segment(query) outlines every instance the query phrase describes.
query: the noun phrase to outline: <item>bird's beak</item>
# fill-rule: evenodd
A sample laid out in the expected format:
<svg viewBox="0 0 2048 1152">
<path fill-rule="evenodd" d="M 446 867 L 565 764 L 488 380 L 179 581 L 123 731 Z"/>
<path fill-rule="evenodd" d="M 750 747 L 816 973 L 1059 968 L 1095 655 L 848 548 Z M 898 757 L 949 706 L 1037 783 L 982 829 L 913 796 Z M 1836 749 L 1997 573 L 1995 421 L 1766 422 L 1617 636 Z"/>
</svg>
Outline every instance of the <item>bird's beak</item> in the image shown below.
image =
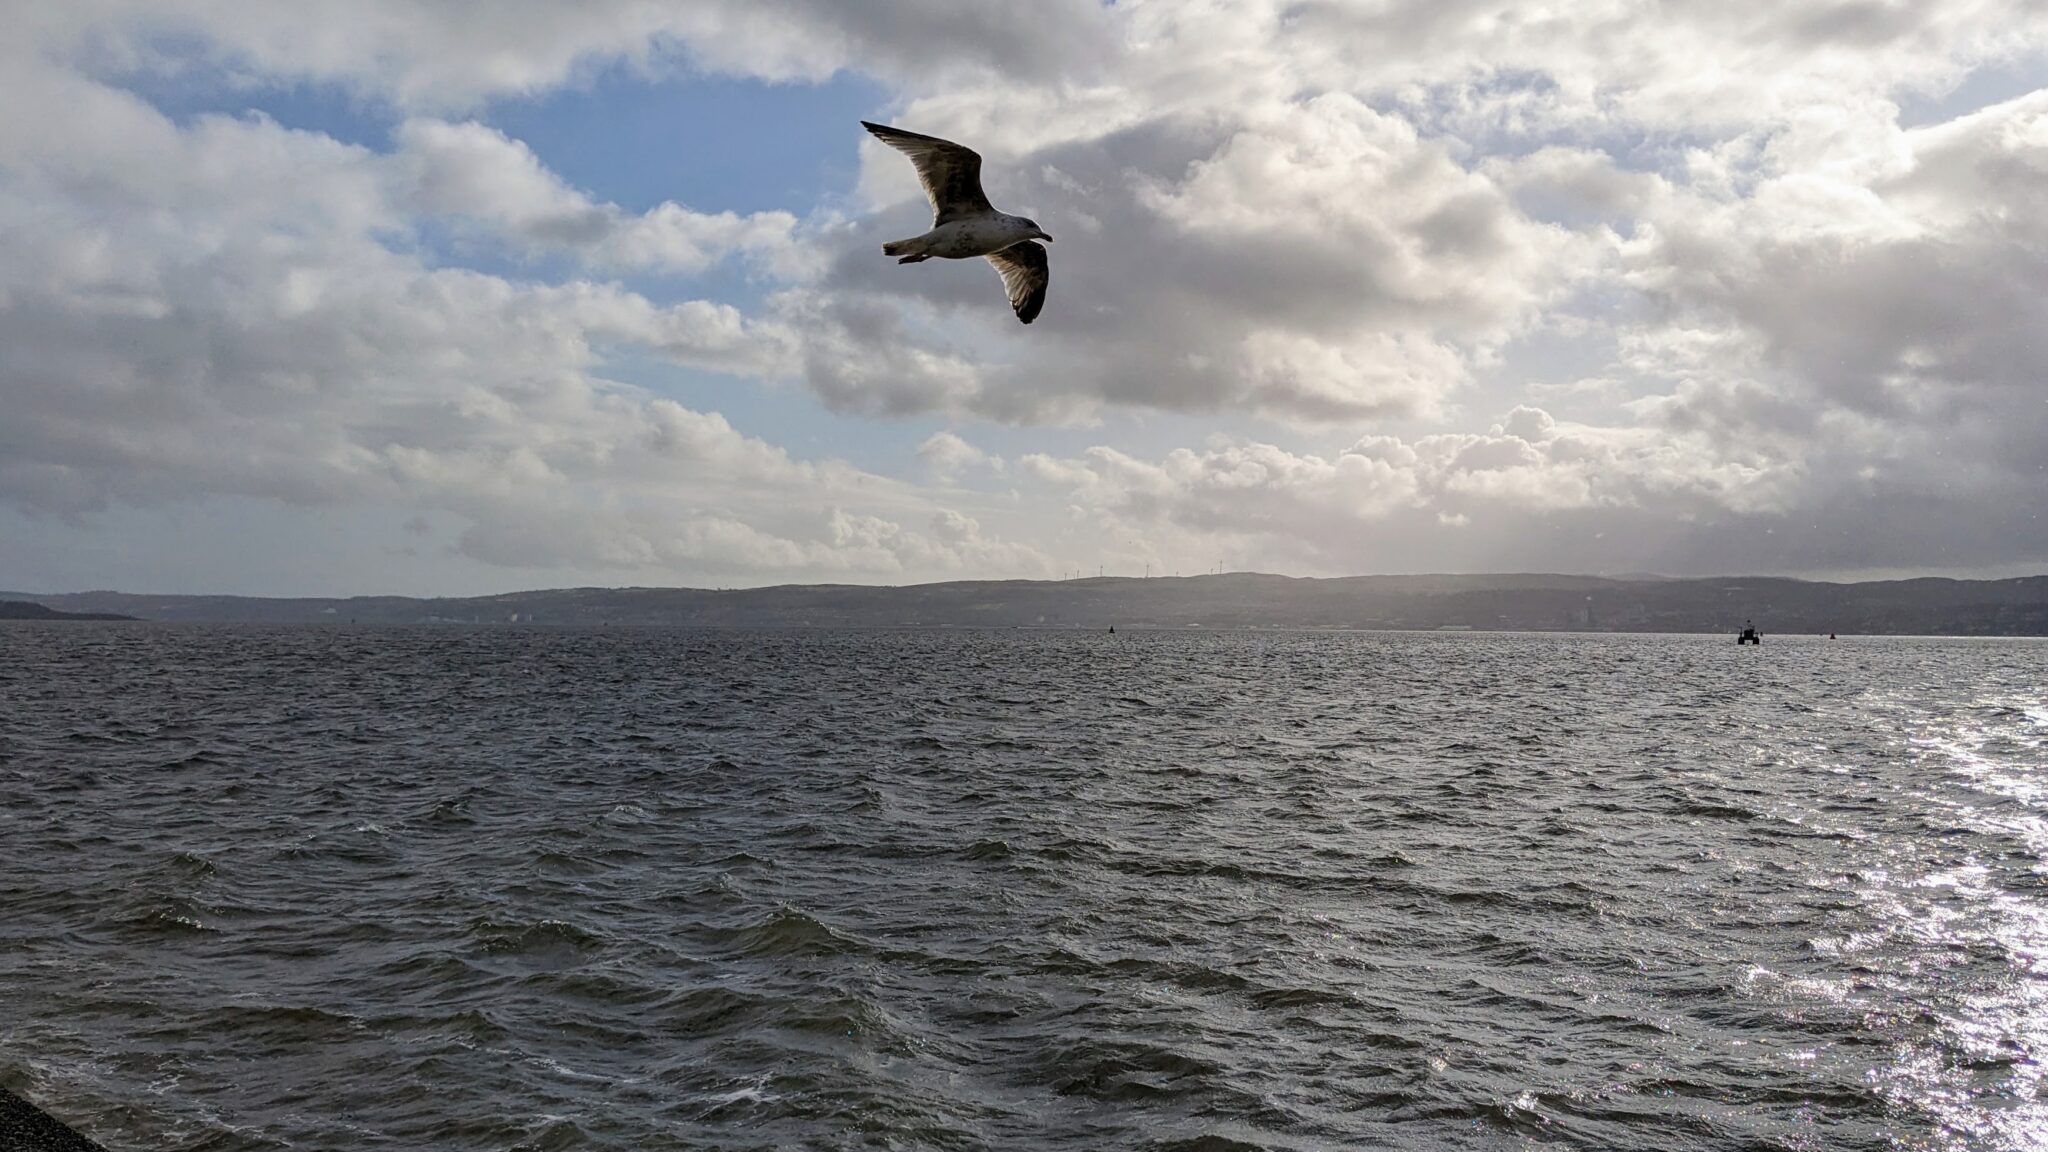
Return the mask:
<svg viewBox="0 0 2048 1152">
<path fill-rule="evenodd" d="M 1037 238 L 1051 243 L 1053 239 L 1051 236 L 1041 231 L 1037 233 Z"/>
</svg>

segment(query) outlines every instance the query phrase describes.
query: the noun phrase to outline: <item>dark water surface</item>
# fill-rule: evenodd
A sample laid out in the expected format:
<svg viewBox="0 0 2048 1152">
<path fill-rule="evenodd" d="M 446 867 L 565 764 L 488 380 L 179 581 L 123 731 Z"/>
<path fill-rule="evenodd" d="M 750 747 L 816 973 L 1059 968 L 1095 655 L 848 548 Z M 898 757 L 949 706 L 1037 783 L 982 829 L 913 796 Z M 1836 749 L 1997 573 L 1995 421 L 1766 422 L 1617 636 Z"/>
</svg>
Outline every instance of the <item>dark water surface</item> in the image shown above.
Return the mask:
<svg viewBox="0 0 2048 1152">
<path fill-rule="evenodd" d="M 2048 887 L 2048 646 L 2018 641 L 1780 640 L 1741 650 L 1727 637 L 577 631 L 19 625 L 0 628 L 0 1079 L 116 1149 L 1173 1148 L 2023 1149 L 2048 1144 Z"/>
</svg>

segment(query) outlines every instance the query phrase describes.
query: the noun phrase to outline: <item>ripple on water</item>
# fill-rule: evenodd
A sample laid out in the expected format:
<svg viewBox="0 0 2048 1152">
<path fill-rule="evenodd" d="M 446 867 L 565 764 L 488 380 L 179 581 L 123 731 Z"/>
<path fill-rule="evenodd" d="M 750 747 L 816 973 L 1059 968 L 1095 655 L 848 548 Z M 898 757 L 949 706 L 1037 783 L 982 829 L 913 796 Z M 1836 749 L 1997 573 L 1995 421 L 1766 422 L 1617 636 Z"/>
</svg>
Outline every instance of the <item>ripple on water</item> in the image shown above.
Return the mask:
<svg viewBox="0 0 2048 1152">
<path fill-rule="evenodd" d="M 506 922 L 480 917 L 469 922 L 468 933 L 478 954 L 496 959 L 509 958 L 537 966 L 568 966 L 584 963 L 604 949 L 607 939 L 600 934 L 560 920 L 547 919 L 532 923 Z"/>
<path fill-rule="evenodd" d="M 1072 633 L 180 628 L 0 628 L 0 701 L 0 1079 L 86 1121 L 109 1147 L 1158 1149 L 1185 1152 L 1336 1148 L 2033 1149 L 2048 1141 L 2048 712 L 2038 688 L 2043 645 L 2012 642 L 1781 643 L 1733 662 L 1722 638 L 1459 635 Z"/>
</svg>

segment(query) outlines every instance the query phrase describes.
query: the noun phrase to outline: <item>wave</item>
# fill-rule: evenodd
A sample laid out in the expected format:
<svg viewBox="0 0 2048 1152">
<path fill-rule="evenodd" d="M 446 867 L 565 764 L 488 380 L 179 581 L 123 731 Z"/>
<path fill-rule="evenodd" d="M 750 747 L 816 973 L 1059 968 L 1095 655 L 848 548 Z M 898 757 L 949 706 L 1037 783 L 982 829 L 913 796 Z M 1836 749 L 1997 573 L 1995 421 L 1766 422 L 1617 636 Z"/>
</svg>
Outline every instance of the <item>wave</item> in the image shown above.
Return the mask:
<svg viewBox="0 0 2048 1152">
<path fill-rule="evenodd" d="M 782 905 L 760 921 L 714 934 L 730 951 L 753 958 L 802 958 L 869 954 L 873 949 L 851 936 L 835 930 L 808 913 L 789 905 Z"/>
<path fill-rule="evenodd" d="M 604 949 L 609 941 L 604 935 L 561 920 L 545 919 L 534 922 L 507 922 L 480 917 L 468 922 L 467 933 L 477 952 L 485 956 L 514 958 L 562 964 L 581 963 Z"/>
<path fill-rule="evenodd" d="M 2040 950 L 2039 716 L 2031 648 L 1858 645 L 1869 670 L 1809 669 L 1797 644 L 1736 665 L 1694 638 L 1212 636 L 1081 651 L 1057 634 L 327 630 L 316 651 L 293 629 L 192 629 L 157 634 L 195 678 L 177 690 L 102 683 L 103 657 L 30 649 L 0 629 L 0 668 L 27 669 L 40 707 L 8 714 L 0 767 L 0 1037 L 10 1083 L 99 1060 L 112 1145 L 139 1147 L 998 1147 L 1047 1152 L 1113 1147 L 1196 1152 L 1366 1147 L 1765 1147 L 2026 1146 L 2033 1070 L 2048 1061 L 2024 964 Z"/>
</svg>

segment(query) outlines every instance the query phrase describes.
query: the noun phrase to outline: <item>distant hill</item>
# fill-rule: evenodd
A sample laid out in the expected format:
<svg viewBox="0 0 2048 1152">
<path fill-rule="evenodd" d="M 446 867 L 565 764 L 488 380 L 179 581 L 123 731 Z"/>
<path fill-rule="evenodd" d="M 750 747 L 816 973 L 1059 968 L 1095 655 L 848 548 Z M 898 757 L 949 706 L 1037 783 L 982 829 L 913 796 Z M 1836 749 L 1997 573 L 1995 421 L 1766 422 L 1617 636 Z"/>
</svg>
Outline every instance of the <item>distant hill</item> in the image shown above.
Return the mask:
<svg viewBox="0 0 2048 1152">
<path fill-rule="evenodd" d="M 0 600 L 0 620 L 134 620 L 138 617 L 106 612 L 73 612 L 57 610 L 40 603 L 23 600 Z"/>
<path fill-rule="evenodd" d="M 956 582 L 893 587 L 800 585 L 734 590 L 672 588 L 558 589 L 469 598 L 272 598 L 142 595 L 111 592 L 10 596 L 69 612 L 123 614 L 148 620 L 189 622 L 750 627 L 1339 628 L 1349 629 L 1734 632 L 1751 620 L 1764 633 L 2048 635 L 2048 576 L 1991 581 L 1937 579 L 1836 583 L 1770 577 L 1614 578 L 1542 574 L 1378 576 L 1313 579 L 1247 573 L 1188 577 Z"/>
</svg>

